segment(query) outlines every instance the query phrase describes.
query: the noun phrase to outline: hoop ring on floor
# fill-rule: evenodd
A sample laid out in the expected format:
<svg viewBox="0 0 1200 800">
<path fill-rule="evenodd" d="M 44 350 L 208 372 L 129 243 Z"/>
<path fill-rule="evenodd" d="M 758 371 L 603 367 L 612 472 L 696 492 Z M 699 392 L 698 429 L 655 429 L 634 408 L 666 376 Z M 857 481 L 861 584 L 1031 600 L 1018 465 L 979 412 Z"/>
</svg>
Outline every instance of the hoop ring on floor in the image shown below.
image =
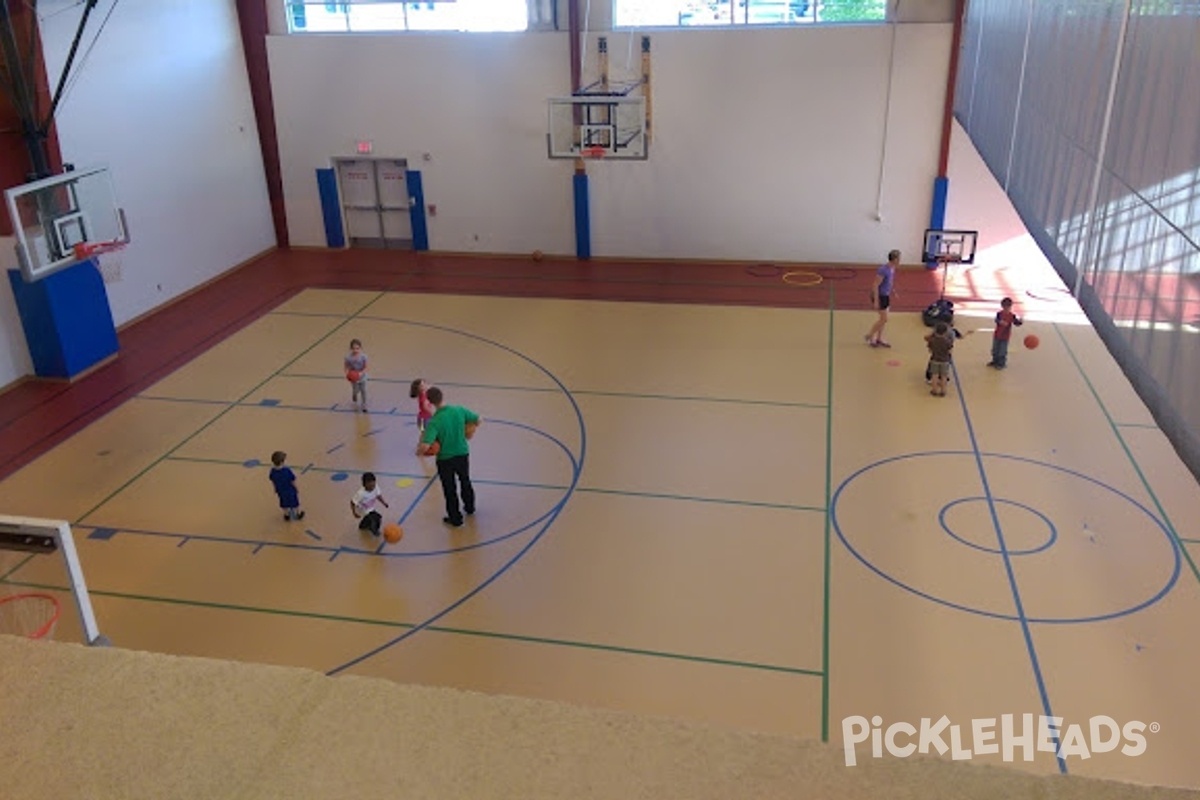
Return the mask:
<svg viewBox="0 0 1200 800">
<path fill-rule="evenodd" d="M 814 287 L 822 283 L 824 279 L 821 274 L 808 270 L 794 270 L 782 274 L 782 280 L 787 284 L 798 287 Z"/>
<path fill-rule="evenodd" d="M 776 264 L 763 263 L 746 266 L 745 271 L 750 276 L 761 278 L 767 278 L 778 277 L 784 273 L 783 268 Z"/>
<path fill-rule="evenodd" d="M 41 639 L 49 635 L 54 629 L 61 615 L 61 607 L 58 599 L 54 595 L 38 592 L 14 594 L 0 597 L 0 632 L 21 636 L 32 639 Z"/>
</svg>

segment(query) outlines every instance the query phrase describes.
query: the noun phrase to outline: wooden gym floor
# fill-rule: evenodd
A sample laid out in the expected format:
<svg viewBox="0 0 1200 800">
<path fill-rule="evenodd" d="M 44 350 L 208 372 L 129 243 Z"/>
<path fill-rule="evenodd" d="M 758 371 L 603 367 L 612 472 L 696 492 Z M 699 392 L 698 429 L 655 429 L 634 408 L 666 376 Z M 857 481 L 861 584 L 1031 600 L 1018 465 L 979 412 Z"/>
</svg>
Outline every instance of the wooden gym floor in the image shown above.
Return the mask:
<svg viewBox="0 0 1200 800">
<path fill-rule="evenodd" d="M 1193 745 L 1200 736 L 1200 698 L 1192 689 L 1199 646 L 1190 634 L 1200 606 L 1200 491 L 1096 337 L 1059 294 L 1046 304 L 1024 296 L 1038 350 L 1014 346 L 1007 371 L 988 370 L 990 296 L 964 307 L 958 326 L 980 332 L 959 342 L 950 396 L 931 398 L 923 379 L 925 329 L 915 314 L 894 314 L 888 351 L 862 343 L 872 315 L 860 307 L 865 274 L 812 268 L 784 283 L 781 270 L 714 264 L 678 281 L 677 266 L 657 265 L 637 302 L 604 285 L 617 266 L 555 267 L 609 300 L 437 292 L 440 286 L 398 286 L 431 263 L 377 255 L 276 253 L 127 331 L 127 356 L 74 386 L 27 383 L 0 399 L 10 471 L 0 485 L 0 511 L 71 520 L 101 627 L 118 647 L 293 665 L 682 717 L 729 727 L 841 739 L 843 718 L 880 716 L 886 725 L 945 716 L 968 732 L 973 720 L 1030 713 L 1084 726 L 1097 714 L 1151 725 L 1145 754 L 1098 753 L 1086 760 L 1040 752 L 1028 769 L 1200 787 Z M 446 528 L 432 460 L 416 458 L 411 378 L 423 376 L 488 420 L 472 443 L 479 512 L 460 530 Z M 363 470 L 375 470 L 406 538 L 386 547 L 357 532 L 347 502 Z M 305 520 L 284 522 L 267 479 L 269 454 L 284 449 L 298 475 Z M 361 338 L 370 357 L 370 414 L 353 412 L 340 361 L 351 337 Z M 11 587 L 64 585 L 50 563 L 5 553 L 3 578 Z M 138 326 L 178 331 L 198 325 L 176 356 L 153 346 Z M 918 268 L 902 276 L 909 310 L 927 302 L 931 278 Z M 687 297 L 719 272 L 727 298 Z M 236 304 L 252 280 L 272 287 L 251 305 Z M 497 262 L 485 278 L 530 270 L 528 263 Z M 334 266 L 323 281 L 302 276 L 317 260 Z M 444 281 L 466 262 L 446 258 L 434 272 Z M 78 635 L 67 619 L 57 638 Z"/>
</svg>

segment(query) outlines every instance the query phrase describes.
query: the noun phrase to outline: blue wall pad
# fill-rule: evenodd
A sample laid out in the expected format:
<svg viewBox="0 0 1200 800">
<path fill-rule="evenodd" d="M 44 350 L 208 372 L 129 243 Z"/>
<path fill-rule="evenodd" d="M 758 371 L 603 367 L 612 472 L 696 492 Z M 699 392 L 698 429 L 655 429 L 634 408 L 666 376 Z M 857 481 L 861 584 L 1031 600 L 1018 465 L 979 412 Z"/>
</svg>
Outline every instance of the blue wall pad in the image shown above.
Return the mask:
<svg viewBox="0 0 1200 800">
<path fill-rule="evenodd" d="M 19 270 L 9 270 L 10 281 L 36 375 L 41 377 L 72 378 L 118 352 L 119 344 L 103 280 L 94 262 L 89 260 L 61 270 L 33 283 L 26 282 Z"/>
<path fill-rule="evenodd" d="M 575 174 L 573 178 L 576 243 L 577 258 L 584 260 L 591 259 L 588 178 L 587 174 Z"/>
<path fill-rule="evenodd" d="M 944 230 L 948 191 L 949 178 L 942 176 L 935 179 L 929 228 L 933 230 Z M 936 269 L 938 266 L 937 262 L 926 262 L 926 266 L 931 269 Z"/>
<path fill-rule="evenodd" d="M 406 173 L 406 183 L 411 202 L 410 211 L 411 225 L 413 237 L 413 250 L 418 251 L 429 251 L 429 245 L 421 171 L 409 170 Z"/>
<path fill-rule="evenodd" d="M 316 172 L 328 247 L 333 248 L 341 248 L 345 247 L 345 241 L 335 172 L 333 168 L 316 169 Z"/>
</svg>

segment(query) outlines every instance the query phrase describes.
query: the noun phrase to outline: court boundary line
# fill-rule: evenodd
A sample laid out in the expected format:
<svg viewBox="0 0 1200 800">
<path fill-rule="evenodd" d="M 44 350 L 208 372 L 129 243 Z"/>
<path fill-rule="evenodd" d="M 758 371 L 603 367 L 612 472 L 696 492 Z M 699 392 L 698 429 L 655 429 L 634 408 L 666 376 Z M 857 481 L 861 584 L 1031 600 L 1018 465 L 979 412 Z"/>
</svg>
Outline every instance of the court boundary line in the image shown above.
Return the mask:
<svg viewBox="0 0 1200 800">
<path fill-rule="evenodd" d="M 1192 571 L 1195 578 L 1200 582 L 1200 572 L 1170 518 L 1121 432 L 1120 429 L 1074 351 L 1058 323 L 1054 321 L 1052 325 L 1078 372 L 1108 423 L 1113 434 L 1117 440 L 1159 515 Z"/>
<path fill-rule="evenodd" d="M 830 682 L 831 583 L 832 464 L 833 444 L 834 341 L 835 333 L 836 288 L 829 286 L 829 308 L 827 365 L 826 414 L 824 521 L 823 610 L 822 637 L 822 702 L 821 741 L 829 742 Z"/>
<path fill-rule="evenodd" d="M 603 487 L 577 486 L 575 490 L 581 493 L 604 494 L 632 497 L 762 508 L 775 510 L 824 513 L 826 508 L 797 504 L 775 503 L 765 501 L 743 500 L 733 498 L 696 496 L 659 492 L 649 492 Z M 570 486 L 481 478 L 472 476 L 472 482 L 484 485 L 547 490 L 567 490 Z M 242 461 L 190 456 L 173 456 L 162 459 L 171 462 L 210 464 L 246 468 Z M 424 474 L 397 472 L 374 469 L 375 475 L 390 478 L 426 479 L 432 477 Z M 350 472 L 348 468 L 310 466 L 307 472 L 336 474 Z M 255 469 L 267 469 L 267 464 L 259 464 Z M 83 527 L 91 527 L 88 523 L 76 523 Z"/>
<path fill-rule="evenodd" d="M 79 516 L 72 524 L 82 524 L 83 520 L 106 504 L 122 491 L 126 489 L 155 466 L 196 437 L 220 419 L 231 410 L 237 407 L 237 403 L 248 397 L 297 360 L 306 355 L 351 322 L 361 313 L 388 293 L 381 291 L 375 293 L 373 297 L 356 312 L 328 331 L 253 387 L 240 398 L 231 403 L 226 403 L 227 407 L 153 461 L 103 498 L 91 508 Z"/>
<path fill-rule="evenodd" d="M 1048 692 L 1033 638 L 1030 623 L 1026 615 L 1010 554 L 996 508 L 995 499 L 991 490 L 974 426 L 970 415 L 961 374 L 951 362 L 951 369 L 958 388 L 957 395 L 959 400 L 986 501 L 998 542 L 1027 650 L 1045 716 L 1049 718 L 1054 717 Z M 1055 754 L 1061 775 L 1069 773 L 1065 759 L 1061 753 L 1061 739 L 1057 733 L 1051 736 L 1056 745 Z"/>
<path fill-rule="evenodd" d="M 424 630 L 452 635 L 479 637 L 617 653 L 688 662 L 814 677 L 819 676 L 819 672 L 805 668 L 736 660 L 589 642 L 443 626 L 427 625 Z M 378 627 L 413 629 L 420 627 L 420 623 L 414 623 L 296 610 L 122 592 L 89 589 L 90 595 L 113 599 L 183 606 L 187 607 L 325 621 L 354 623 Z M 69 588 L 33 582 L 3 581 L 12 586 L 50 591 L 69 592 Z"/>
<path fill-rule="evenodd" d="M 513 556 L 479 584 L 417 626 L 326 672 L 327 675 L 336 675 L 397 645 L 449 614 L 482 592 L 500 578 L 529 552 L 541 539 L 557 519 L 578 486 L 587 452 L 587 426 L 580 408 L 572 394 L 554 373 L 530 356 L 515 348 L 481 335 L 443 325 L 409 320 L 387 320 L 401 324 L 447 332 L 483 343 L 504 351 L 539 370 L 559 387 L 574 411 L 579 428 L 579 448 L 578 457 L 568 450 L 573 469 L 571 484 L 557 504 L 552 508 L 541 528 Z"/>
<path fill-rule="evenodd" d="M 638 399 L 644 399 L 766 406 L 771 407 L 825 409 L 824 405 L 800 402 L 737 398 L 679 395 L 574 389 L 569 389 L 573 395 Z M 467 383 L 435 380 L 430 384 L 445 387 L 482 389 L 486 390 L 557 394 L 560 390 L 553 387 L 536 387 L 494 384 Z M 306 373 L 284 373 L 277 377 L 344 381 L 344 376 L 337 375 Z M 402 386 L 410 383 L 409 379 L 371 377 L 369 381 Z M 175 398 L 160 396 L 145 396 L 149 399 L 170 400 Z M 373 317 L 379 322 L 385 318 Z M 397 322 L 401 320 L 387 320 Z"/>
</svg>

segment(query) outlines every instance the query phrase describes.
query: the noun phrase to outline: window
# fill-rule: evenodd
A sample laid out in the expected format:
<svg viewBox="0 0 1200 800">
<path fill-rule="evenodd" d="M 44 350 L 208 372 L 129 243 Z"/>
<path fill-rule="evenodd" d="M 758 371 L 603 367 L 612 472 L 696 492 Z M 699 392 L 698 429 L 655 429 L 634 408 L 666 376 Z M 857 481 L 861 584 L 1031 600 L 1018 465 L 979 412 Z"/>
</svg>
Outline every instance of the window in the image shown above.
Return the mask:
<svg viewBox="0 0 1200 800">
<path fill-rule="evenodd" d="M 322 0 L 285 0 L 290 30 L 294 33 L 407 31 L 427 30 L 488 32 L 527 30 L 529 21 L 528 0 L 343 0 L 339 3 Z"/>
<path fill-rule="evenodd" d="M 886 20 L 888 0 L 614 0 L 614 27 L 673 26 L 787 25 L 844 22 L 881 22 Z"/>
</svg>

